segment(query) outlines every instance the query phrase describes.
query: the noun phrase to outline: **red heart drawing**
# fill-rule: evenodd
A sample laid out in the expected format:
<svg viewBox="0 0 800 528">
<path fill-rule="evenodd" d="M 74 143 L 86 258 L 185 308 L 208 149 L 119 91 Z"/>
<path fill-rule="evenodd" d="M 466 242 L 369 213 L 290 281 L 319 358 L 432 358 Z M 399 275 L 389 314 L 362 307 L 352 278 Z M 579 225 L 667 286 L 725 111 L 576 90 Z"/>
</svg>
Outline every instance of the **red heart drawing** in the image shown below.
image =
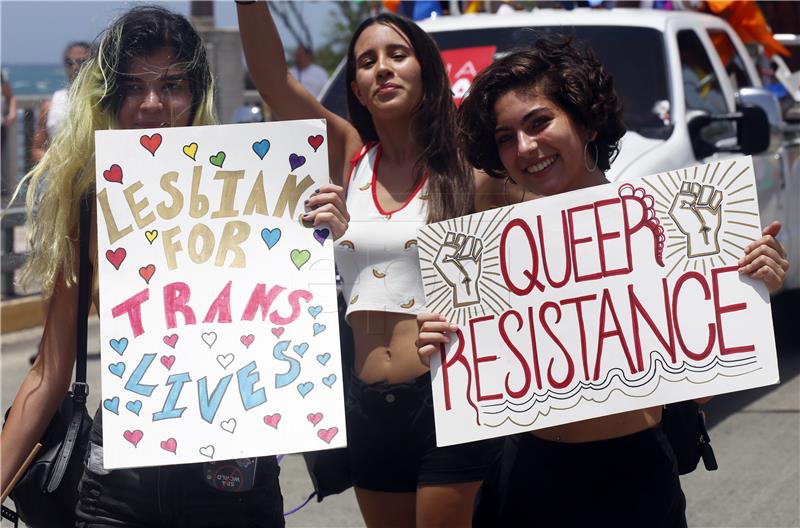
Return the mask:
<svg viewBox="0 0 800 528">
<path fill-rule="evenodd" d="M 103 172 L 103 178 L 112 183 L 122 183 L 123 179 L 123 173 L 121 167 L 117 164 L 112 164 L 111 167 Z"/>
<path fill-rule="evenodd" d="M 149 281 L 155 273 L 156 269 L 155 265 L 151 264 L 139 268 L 139 275 L 145 280 L 148 285 Z"/>
<path fill-rule="evenodd" d="M 168 370 L 171 369 L 171 368 L 175 361 L 175 356 L 173 355 L 169 355 L 171 356 L 161 356 L 160 360 L 163 366 L 165 366 Z"/>
<path fill-rule="evenodd" d="M 177 334 L 171 334 L 171 335 L 163 337 L 163 342 L 167 345 L 173 348 L 175 348 L 178 338 Z"/>
<path fill-rule="evenodd" d="M 125 248 L 119 248 L 113 251 L 109 249 L 105 254 L 108 261 L 118 270 L 125 259 L 127 255 Z"/>
<path fill-rule="evenodd" d="M 143 437 L 143 432 L 140 430 L 135 430 L 131 431 L 126 429 L 123 434 L 124 439 L 133 444 L 135 448 Z"/>
<path fill-rule="evenodd" d="M 246 347 L 249 348 L 249 346 L 253 343 L 254 339 L 255 336 L 251 334 L 247 335 L 242 335 L 240 338 L 241 343 Z"/>
<path fill-rule="evenodd" d="M 321 429 L 317 431 L 317 436 L 325 442 L 329 444 L 333 438 L 337 435 L 338 431 L 338 427 L 332 427 L 328 429 Z"/>
<path fill-rule="evenodd" d="M 311 413 L 307 415 L 307 420 L 315 426 L 320 422 L 321 422 L 323 418 L 323 414 L 318 412 L 319 413 Z"/>
<path fill-rule="evenodd" d="M 160 442 L 160 446 L 163 450 L 171 452 L 174 454 L 176 453 L 177 445 L 177 441 L 173 438 L 168 438 L 167 440 Z"/>
<path fill-rule="evenodd" d="M 162 137 L 160 133 L 155 133 L 150 136 L 144 135 L 140 136 L 140 144 L 154 156 L 156 151 L 160 146 L 162 142 Z"/>
<path fill-rule="evenodd" d="M 308 136 L 307 140 L 309 144 L 314 150 L 316 152 L 318 148 L 323 144 L 324 139 L 322 135 L 318 135 L 314 136 Z"/>
<path fill-rule="evenodd" d="M 276 429 L 278 428 L 278 424 L 281 419 L 281 413 L 275 413 L 275 414 L 264 416 L 264 423 Z"/>
<path fill-rule="evenodd" d="M 284 332 L 284 328 L 282 327 L 275 327 L 270 330 L 275 337 L 280 338 Z"/>
</svg>

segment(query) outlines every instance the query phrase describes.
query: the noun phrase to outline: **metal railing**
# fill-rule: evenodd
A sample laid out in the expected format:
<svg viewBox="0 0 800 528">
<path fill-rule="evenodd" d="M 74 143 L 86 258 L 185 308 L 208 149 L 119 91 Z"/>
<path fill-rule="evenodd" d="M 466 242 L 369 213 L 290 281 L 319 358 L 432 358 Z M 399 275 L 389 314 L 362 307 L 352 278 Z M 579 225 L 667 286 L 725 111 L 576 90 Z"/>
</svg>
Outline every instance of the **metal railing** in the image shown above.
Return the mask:
<svg viewBox="0 0 800 528">
<path fill-rule="evenodd" d="M 31 150 L 31 142 L 38 123 L 40 103 L 48 96 L 36 95 L 34 96 L 17 96 L 17 119 L 6 132 L 5 143 L 0 158 L 2 167 L 0 175 L 2 191 L 2 200 L 0 204 L 0 235 L 2 250 L 0 272 L 0 297 L 4 300 L 37 292 L 22 292 L 15 284 L 15 274 L 24 263 L 27 256 L 27 250 L 24 246 L 24 233 L 25 215 L 22 199 L 17 200 L 14 204 L 7 203 L 22 177 L 32 167 Z M 245 103 L 262 103 L 256 90 L 246 90 L 243 94 Z M 268 108 L 264 107 L 264 117 L 269 120 L 270 114 Z M 223 120 L 231 116 L 222 116 Z"/>
</svg>

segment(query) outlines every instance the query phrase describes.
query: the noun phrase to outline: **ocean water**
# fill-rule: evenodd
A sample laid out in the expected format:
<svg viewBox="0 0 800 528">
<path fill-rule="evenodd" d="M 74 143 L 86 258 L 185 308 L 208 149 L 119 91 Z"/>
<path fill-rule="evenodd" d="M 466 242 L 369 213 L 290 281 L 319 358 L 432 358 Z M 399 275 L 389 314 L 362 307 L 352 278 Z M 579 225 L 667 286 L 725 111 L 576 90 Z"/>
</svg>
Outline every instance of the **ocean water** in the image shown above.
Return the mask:
<svg viewBox="0 0 800 528">
<path fill-rule="evenodd" d="M 8 76 L 13 92 L 17 95 L 48 95 L 57 90 L 66 86 L 66 77 L 64 73 L 64 69 L 62 65 L 10 65 L 3 65 L 4 73 Z"/>
</svg>

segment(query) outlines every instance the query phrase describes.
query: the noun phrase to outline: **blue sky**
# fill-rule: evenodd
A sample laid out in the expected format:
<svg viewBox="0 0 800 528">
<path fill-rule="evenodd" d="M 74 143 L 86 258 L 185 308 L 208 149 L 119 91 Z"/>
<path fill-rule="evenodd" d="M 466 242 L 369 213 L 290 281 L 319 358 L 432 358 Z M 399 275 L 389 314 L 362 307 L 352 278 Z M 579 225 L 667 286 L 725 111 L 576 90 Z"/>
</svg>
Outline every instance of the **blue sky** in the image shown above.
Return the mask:
<svg viewBox="0 0 800 528">
<path fill-rule="evenodd" d="M 64 45 L 74 40 L 93 40 L 112 19 L 139 2 L 125 1 L 66 1 L 0 0 L 0 62 L 4 64 L 59 64 Z M 323 5 L 328 2 L 303 2 L 302 8 L 307 17 L 315 42 L 321 42 L 330 10 Z M 238 27 L 234 2 L 230 0 L 214 1 L 216 27 Z M 149 3 L 161 5 L 185 15 L 189 15 L 189 1 L 154 1 Z M 277 22 L 283 36 L 286 47 L 293 47 L 294 42 L 290 35 Z"/>
</svg>

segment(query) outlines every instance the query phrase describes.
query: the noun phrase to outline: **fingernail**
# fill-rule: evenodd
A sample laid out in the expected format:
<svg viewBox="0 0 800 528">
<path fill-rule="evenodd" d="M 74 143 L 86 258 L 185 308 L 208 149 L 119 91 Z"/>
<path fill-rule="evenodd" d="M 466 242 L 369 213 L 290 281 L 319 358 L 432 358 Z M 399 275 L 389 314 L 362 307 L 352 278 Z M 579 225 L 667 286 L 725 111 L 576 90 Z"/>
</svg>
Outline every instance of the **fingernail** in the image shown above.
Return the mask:
<svg viewBox="0 0 800 528">
<path fill-rule="evenodd" d="M 306 205 L 310 202 L 309 201 L 308 199 L 304 201 L 304 205 Z"/>
<path fill-rule="evenodd" d="M 309 216 L 309 213 L 304 213 L 303 216 L 305 218 Z"/>
<path fill-rule="evenodd" d="M 320 192 L 320 191 L 319 187 L 317 190 L 316 188 L 313 192 L 313 194 L 316 194 Z"/>
</svg>

